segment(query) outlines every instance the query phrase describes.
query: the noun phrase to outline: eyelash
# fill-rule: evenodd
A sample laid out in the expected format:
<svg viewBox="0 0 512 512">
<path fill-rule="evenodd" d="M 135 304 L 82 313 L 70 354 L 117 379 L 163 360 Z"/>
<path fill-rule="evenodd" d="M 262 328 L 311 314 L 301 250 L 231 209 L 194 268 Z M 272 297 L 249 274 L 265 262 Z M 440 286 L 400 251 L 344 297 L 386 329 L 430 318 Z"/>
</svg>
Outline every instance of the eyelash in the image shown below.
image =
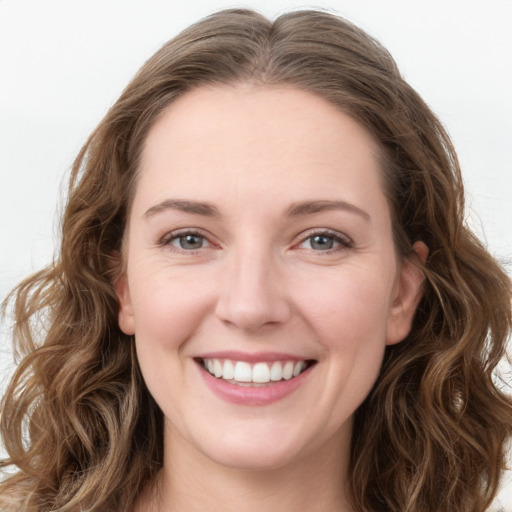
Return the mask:
<svg viewBox="0 0 512 512">
<path fill-rule="evenodd" d="M 301 234 L 298 242 L 292 246 L 301 250 L 300 246 L 310 240 L 310 245 L 315 237 L 323 238 L 331 240 L 338 245 L 334 247 L 322 250 L 316 250 L 312 248 L 302 248 L 304 250 L 311 250 L 314 252 L 322 254 L 331 254 L 340 251 L 353 248 L 354 244 L 350 238 L 337 232 L 327 229 L 323 229 L 319 230 L 315 229 Z M 202 239 L 202 243 L 206 243 L 211 246 L 218 247 L 210 241 L 207 235 L 198 230 L 181 230 L 168 233 L 161 238 L 157 245 L 169 248 L 176 252 L 191 254 L 196 254 L 207 247 L 200 247 L 196 249 L 186 249 L 182 247 L 176 247 L 173 243 L 174 241 L 178 242 L 186 237 L 196 237 Z"/>
<path fill-rule="evenodd" d="M 196 237 L 201 239 L 210 245 L 215 247 L 215 244 L 209 241 L 209 238 L 205 234 L 198 230 L 182 230 L 178 231 L 175 231 L 168 233 L 162 237 L 158 244 L 159 245 L 170 249 L 176 252 L 180 252 L 190 254 L 196 254 L 206 247 L 200 247 L 196 249 L 187 249 L 174 246 L 172 242 L 175 241 L 179 242 L 180 239 L 184 239 L 186 237 Z"/>
<path fill-rule="evenodd" d="M 335 231 L 324 229 L 319 230 L 315 229 L 301 234 L 299 243 L 294 246 L 298 247 L 308 241 L 312 242 L 315 237 L 320 237 L 329 239 L 340 245 L 332 248 L 321 250 L 316 250 L 309 248 L 304 250 L 313 250 L 314 252 L 326 255 L 353 248 L 354 244 L 350 238 Z"/>
</svg>

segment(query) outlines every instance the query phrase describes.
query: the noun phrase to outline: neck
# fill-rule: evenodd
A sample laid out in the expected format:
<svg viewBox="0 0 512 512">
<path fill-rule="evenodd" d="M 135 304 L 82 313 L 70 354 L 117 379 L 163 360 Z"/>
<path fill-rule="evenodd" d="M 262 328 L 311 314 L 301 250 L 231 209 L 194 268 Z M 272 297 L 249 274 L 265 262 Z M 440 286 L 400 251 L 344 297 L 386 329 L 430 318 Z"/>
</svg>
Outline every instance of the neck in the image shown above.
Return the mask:
<svg viewBox="0 0 512 512">
<path fill-rule="evenodd" d="M 218 464 L 182 440 L 174 441 L 175 436 L 166 435 L 164 466 L 153 485 L 144 493 L 134 509 L 135 512 L 204 512 L 217 509 L 226 512 L 264 512 L 268 511 L 293 512 L 304 510 L 315 512 L 349 512 L 353 510 L 349 503 L 346 490 L 349 444 L 346 439 L 333 440 L 317 450 L 277 468 L 253 470 L 228 467 Z"/>
</svg>

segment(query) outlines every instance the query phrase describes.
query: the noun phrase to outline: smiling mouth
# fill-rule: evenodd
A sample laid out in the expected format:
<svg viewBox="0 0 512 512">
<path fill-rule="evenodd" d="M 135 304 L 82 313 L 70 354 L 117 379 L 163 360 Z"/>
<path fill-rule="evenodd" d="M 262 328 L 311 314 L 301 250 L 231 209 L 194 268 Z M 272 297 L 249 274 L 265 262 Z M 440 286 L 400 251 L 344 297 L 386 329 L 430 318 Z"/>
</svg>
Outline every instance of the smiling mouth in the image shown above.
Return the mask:
<svg viewBox="0 0 512 512">
<path fill-rule="evenodd" d="M 203 369 L 213 376 L 226 382 L 241 386 L 259 387 L 272 385 L 277 383 L 294 379 L 316 363 L 316 360 L 288 361 L 283 361 L 261 362 L 251 363 L 243 361 L 236 361 L 228 359 L 206 358 L 196 358 L 196 362 L 201 365 Z"/>
</svg>

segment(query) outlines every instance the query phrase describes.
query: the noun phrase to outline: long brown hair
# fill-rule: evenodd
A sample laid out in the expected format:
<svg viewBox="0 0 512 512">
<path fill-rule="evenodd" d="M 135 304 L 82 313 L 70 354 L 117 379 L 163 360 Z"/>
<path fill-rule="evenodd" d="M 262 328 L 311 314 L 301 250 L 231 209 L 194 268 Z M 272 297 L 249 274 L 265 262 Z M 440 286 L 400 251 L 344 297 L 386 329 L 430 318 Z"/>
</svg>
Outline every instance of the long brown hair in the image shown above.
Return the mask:
<svg viewBox="0 0 512 512">
<path fill-rule="evenodd" d="M 139 372 L 132 338 L 122 333 L 117 324 L 118 303 L 113 285 L 119 272 L 125 223 L 136 184 L 139 157 L 146 135 L 163 109 L 179 96 L 200 85 L 242 82 L 288 85 L 312 92 L 331 102 L 365 126 L 379 143 L 386 189 L 392 212 L 397 250 L 405 257 L 411 254 L 413 242 L 423 240 L 431 251 L 423 269 L 427 281 L 411 333 L 402 343 L 388 347 L 379 380 L 357 413 L 353 435 L 350 480 L 354 508 L 359 511 L 426 512 L 482 512 L 496 495 L 505 456 L 505 444 L 512 434 L 512 400 L 500 390 L 495 368 L 504 355 L 511 324 L 511 281 L 464 223 L 463 185 L 455 151 L 440 122 L 402 77 L 389 53 L 370 36 L 337 16 L 315 11 L 299 11 L 281 16 L 273 22 L 249 10 L 227 10 L 208 17 L 171 40 L 144 65 L 85 144 L 73 165 L 63 222 L 60 254 L 50 266 L 21 283 L 6 300 L 3 308 L 13 307 L 15 349 L 23 357 L 2 401 L 1 434 L 9 456 L 0 467 L 15 466 L 18 470 L 0 485 L 0 502 L 28 511 L 124 510 L 162 465 L 162 415 L 144 385 Z"/>
</svg>

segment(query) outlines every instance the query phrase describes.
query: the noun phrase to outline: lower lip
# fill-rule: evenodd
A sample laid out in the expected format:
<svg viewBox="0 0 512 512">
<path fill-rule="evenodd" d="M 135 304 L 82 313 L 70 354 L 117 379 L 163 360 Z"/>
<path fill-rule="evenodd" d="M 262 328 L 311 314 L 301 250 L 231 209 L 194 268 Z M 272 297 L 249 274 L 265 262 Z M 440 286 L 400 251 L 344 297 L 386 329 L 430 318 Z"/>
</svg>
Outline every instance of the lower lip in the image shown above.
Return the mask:
<svg viewBox="0 0 512 512">
<path fill-rule="evenodd" d="M 280 381 L 276 383 L 261 387 L 241 386 L 229 383 L 219 378 L 213 376 L 198 364 L 198 367 L 203 379 L 211 391 L 217 396 L 223 400 L 231 403 L 240 405 L 257 406 L 268 405 L 283 399 L 291 394 L 295 391 L 303 384 L 310 374 L 312 367 L 308 368 L 298 376 L 286 381 Z"/>
</svg>

